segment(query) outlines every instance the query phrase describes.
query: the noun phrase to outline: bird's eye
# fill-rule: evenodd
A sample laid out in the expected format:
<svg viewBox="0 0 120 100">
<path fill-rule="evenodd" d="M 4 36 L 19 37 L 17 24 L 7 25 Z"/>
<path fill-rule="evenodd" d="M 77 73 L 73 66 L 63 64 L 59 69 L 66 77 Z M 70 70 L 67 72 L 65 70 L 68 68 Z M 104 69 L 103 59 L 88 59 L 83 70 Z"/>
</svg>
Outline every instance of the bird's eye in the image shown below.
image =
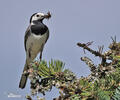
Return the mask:
<svg viewBox="0 0 120 100">
<path fill-rule="evenodd" d="M 38 17 L 39 17 L 39 15 L 35 15 Z"/>
</svg>

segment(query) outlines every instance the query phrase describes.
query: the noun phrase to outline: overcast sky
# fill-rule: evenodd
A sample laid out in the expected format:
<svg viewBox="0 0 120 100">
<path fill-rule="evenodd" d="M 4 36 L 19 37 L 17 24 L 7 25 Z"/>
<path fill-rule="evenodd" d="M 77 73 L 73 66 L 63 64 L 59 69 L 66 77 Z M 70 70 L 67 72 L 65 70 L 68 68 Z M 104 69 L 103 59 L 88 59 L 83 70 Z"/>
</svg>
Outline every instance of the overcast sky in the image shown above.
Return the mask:
<svg viewBox="0 0 120 100">
<path fill-rule="evenodd" d="M 58 59 L 63 61 L 66 65 L 65 67 L 73 71 L 78 77 L 82 76 L 86 76 L 90 73 L 89 69 L 84 62 L 80 61 L 80 57 L 87 56 L 92 58 L 95 57 L 87 52 L 85 56 L 81 48 L 77 47 L 76 43 L 79 42 L 85 43 L 90 41 L 94 41 L 91 47 L 97 50 L 98 45 L 104 45 L 106 51 L 108 46 L 111 41 L 110 37 L 116 35 L 119 42 L 120 40 L 120 0 L 1 0 L 0 3 L 0 57 L 0 94 L 1 100 L 21 100 L 21 98 L 8 98 L 6 93 L 16 93 L 22 95 L 22 100 L 24 100 L 25 94 L 30 94 L 29 86 L 29 82 L 27 82 L 27 87 L 23 90 L 19 89 L 18 86 L 20 78 L 24 65 L 25 61 L 24 38 L 24 34 L 26 29 L 29 24 L 29 20 L 31 15 L 36 12 L 40 12 L 47 13 L 49 10 L 52 14 L 52 18 L 49 20 L 44 20 L 44 23 L 48 26 L 50 31 L 50 35 L 49 39 L 46 44 L 43 53 L 43 59 L 48 61 L 52 59 Z M 46 93 L 47 100 L 52 100 L 52 97 L 57 96 L 55 88 L 50 95 L 50 93 Z M 96 64 L 99 63 L 99 58 L 94 58 Z"/>
</svg>

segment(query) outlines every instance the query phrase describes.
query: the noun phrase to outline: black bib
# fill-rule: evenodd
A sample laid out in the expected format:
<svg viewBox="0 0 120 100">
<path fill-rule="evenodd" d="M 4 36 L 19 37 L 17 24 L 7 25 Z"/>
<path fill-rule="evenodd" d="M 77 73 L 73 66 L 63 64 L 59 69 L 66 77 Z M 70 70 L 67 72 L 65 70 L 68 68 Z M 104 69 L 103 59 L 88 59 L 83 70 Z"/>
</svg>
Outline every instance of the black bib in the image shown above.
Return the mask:
<svg viewBox="0 0 120 100">
<path fill-rule="evenodd" d="M 31 28 L 32 33 L 33 33 L 37 35 L 41 35 L 45 34 L 48 29 L 47 26 L 42 23 L 38 23 L 40 24 L 32 25 Z"/>
</svg>

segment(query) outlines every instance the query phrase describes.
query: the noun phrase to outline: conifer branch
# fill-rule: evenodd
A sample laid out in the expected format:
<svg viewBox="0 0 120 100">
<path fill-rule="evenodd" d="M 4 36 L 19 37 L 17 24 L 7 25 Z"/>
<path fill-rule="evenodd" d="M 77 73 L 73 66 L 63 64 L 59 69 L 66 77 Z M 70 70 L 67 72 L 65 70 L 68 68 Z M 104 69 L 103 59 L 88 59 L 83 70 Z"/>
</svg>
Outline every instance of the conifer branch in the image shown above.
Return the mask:
<svg viewBox="0 0 120 100">
<path fill-rule="evenodd" d="M 86 57 L 81 57 L 81 60 L 85 62 L 89 67 L 92 73 L 93 72 L 94 72 L 96 68 L 96 67 L 90 58 Z"/>
<path fill-rule="evenodd" d="M 24 74 L 29 73 L 29 78 L 31 82 L 30 84 L 31 86 L 31 95 L 36 95 L 40 93 L 44 95 L 46 95 L 45 93 L 52 90 L 52 87 L 56 87 L 59 91 L 59 97 L 52 99 L 55 100 L 119 100 L 120 98 L 120 43 L 117 43 L 115 38 L 108 48 L 111 49 L 107 51 L 103 53 L 102 54 L 103 48 L 103 46 L 99 46 L 99 50 L 97 51 L 90 49 L 92 48 L 87 47 L 92 44 L 92 42 L 88 42 L 87 44 L 78 43 L 77 45 L 85 50 L 87 50 L 91 53 L 98 57 L 102 58 L 102 63 L 95 65 L 91 59 L 87 57 L 81 57 L 81 60 L 85 62 L 87 64 L 91 71 L 91 73 L 89 76 L 85 77 L 77 78 L 75 74 L 71 71 L 67 69 L 64 68 L 64 64 L 65 65 L 62 61 L 56 60 L 52 60 L 48 63 L 45 61 L 35 61 L 28 67 L 30 67 L 29 70 L 24 73 Z M 25 99 L 29 100 L 32 100 L 32 96 L 29 96 Z M 46 99 L 42 98 L 37 97 L 37 100 L 44 100 Z M 110 61 L 111 62 L 107 62 L 108 58 Z"/>
</svg>

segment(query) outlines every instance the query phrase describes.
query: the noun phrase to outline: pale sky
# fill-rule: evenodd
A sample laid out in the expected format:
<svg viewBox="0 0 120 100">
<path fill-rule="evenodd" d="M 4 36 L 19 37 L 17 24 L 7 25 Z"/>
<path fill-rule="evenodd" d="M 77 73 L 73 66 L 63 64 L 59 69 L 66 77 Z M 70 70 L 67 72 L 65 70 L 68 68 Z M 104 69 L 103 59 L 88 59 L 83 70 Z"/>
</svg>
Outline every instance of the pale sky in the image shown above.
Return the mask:
<svg viewBox="0 0 120 100">
<path fill-rule="evenodd" d="M 104 51 L 108 49 L 107 47 L 111 41 L 110 37 L 117 35 L 117 41 L 120 41 L 120 0 L 1 0 L 0 3 L 0 35 L 1 33 L 0 40 L 0 67 L 0 94 L 1 100 L 24 100 L 25 94 L 30 94 L 29 81 L 27 83 L 27 87 L 23 90 L 19 89 L 18 86 L 20 78 L 24 65 L 25 61 L 24 38 L 24 34 L 28 25 L 29 25 L 29 20 L 31 15 L 36 12 L 40 12 L 47 13 L 49 10 L 52 14 L 52 18 L 49 20 L 44 20 L 44 23 L 48 26 L 50 31 L 50 35 L 49 39 L 46 44 L 43 53 L 43 59 L 48 61 L 52 59 L 57 59 L 62 60 L 66 64 L 65 68 L 68 68 L 75 73 L 78 77 L 82 76 L 86 76 L 90 73 L 89 69 L 84 62 L 80 61 L 80 57 L 84 56 L 88 56 L 92 58 L 95 57 L 88 52 L 84 55 L 82 48 L 77 47 L 76 43 L 78 42 L 87 43 L 85 42 L 95 41 L 90 47 L 97 50 L 98 45 L 104 45 L 105 47 Z M 51 93 L 46 94 L 47 100 L 52 100 L 52 98 L 59 95 L 54 88 Z M 24 98 L 8 98 L 6 94 L 12 92 L 22 96 Z M 99 63 L 99 58 L 94 58 L 95 64 Z"/>
</svg>

